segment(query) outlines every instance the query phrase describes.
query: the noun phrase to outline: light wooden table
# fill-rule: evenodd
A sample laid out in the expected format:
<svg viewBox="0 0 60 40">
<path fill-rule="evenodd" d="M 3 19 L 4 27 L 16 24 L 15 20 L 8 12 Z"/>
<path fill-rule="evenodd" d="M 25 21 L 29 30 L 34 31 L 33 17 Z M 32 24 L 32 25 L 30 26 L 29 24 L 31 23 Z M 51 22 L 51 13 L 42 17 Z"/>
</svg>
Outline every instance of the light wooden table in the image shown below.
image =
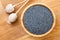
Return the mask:
<svg viewBox="0 0 60 40">
<path fill-rule="evenodd" d="M 7 18 L 9 14 L 7 14 L 4 10 L 5 6 L 9 3 L 15 4 L 24 0 L 0 0 L 0 40 L 60 40 L 60 0 L 31 0 L 23 7 L 19 13 L 18 18 L 18 19 L 14 24 L 10 25 L 6 22 Z M 28 36 L 28 34 L 24 32 L 23 28 L 21 27 L 20 20 L 21 15 L 23 11 L 29 4 L 34 3 L 38 3 L 36 2 L 47 4 L 54 12 L 56 16 L 56 24 L 53 30 L 52 31 L 52 32 L 45 36 L 40 38 L 32 37 L 33 36 Z M 19 7 L 18 5 L 15 9 L 15 12 Z"/>
</svg>

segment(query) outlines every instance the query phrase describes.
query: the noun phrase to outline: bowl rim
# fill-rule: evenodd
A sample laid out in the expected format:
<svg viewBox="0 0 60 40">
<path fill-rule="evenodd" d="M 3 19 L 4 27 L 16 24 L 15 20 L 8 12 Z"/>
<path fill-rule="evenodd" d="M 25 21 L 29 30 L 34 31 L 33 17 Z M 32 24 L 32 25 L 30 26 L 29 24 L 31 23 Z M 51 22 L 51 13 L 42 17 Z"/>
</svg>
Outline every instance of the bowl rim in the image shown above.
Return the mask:
<svg viewBox="0 0 60 40">
<path fill-rule="evenodd" d="M 27 7 L 25 8 L 21 16 L 21 25 L 25 32 L 31 36 L 36 37 L 42 37 L 50 33 L 53 29 L 55 27 L 56 19 L 55 15 L 52 9 L 47 5 L 43 3 L 33 3 L 31 4 Z M 53 16 L 54 21 L 53 22 L 51 29 L 47 32 L 43 34 L 38 35 L 34 34 L 33 34 L 27 30 L 24 26 L 23 21 L 23 17 L 26 10 L 32 6 L 34 6 L 35 5 L 41 5 L 47 7 L 51 12 Z"/>
</svg>

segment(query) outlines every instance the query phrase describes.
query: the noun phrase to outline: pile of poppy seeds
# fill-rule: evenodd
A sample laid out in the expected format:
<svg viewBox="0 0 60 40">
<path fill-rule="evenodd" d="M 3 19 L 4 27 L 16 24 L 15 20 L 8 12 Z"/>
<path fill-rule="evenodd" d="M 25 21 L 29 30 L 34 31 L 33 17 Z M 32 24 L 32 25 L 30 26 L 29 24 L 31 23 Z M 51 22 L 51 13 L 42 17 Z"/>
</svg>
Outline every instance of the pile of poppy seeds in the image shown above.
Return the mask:
<svg viewBox="0 0 60 40">
<path fill-rule="evenodd" d="M 51 28 L 53 24 L 53 19 L 54 21 L 52 13 L 50 10 L 50 9 L 43 5 L 34 5 L 30 7 L 25 11 L 23 18 L 23 22 L 24 26 L 27 30 L 29 32 L 33 34 L 34 34 L 38 35 L 43 34 L 49 31 Z"/>
</svg>

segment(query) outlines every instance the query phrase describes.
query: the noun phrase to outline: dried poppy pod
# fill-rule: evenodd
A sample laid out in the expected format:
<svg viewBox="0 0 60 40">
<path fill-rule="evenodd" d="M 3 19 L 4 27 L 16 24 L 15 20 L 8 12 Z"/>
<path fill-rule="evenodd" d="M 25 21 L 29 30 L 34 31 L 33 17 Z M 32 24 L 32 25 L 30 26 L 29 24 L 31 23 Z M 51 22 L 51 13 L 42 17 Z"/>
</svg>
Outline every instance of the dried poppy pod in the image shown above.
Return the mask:
<svg viewBox="0 0 60 40">
<path fill-rule="evenodd" d="M 25 2 L 26 1 L 28 0 L 23 0 L 25 1 L 15 4 L 16 5 L 10 4 L 6 5 L 5 10 L 7 13 L 10 13 L 14 11 L 14 7 L 19 5 Z"/>
</svg>

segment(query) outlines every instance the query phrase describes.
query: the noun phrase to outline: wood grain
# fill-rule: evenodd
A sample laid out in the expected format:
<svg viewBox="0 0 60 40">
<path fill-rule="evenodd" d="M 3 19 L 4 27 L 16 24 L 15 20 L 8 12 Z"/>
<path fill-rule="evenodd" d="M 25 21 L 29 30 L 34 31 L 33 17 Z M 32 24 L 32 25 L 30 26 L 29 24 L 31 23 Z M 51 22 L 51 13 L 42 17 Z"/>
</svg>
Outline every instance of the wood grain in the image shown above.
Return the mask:
<svg viewBox="0 0 60 40">
<path fill-rule="evenodd" d="M 9 14 L 7 14 L 4 10 L 5 6 L 9 3 L 15 4 L 24 0 L 0 0 L 0 40 L 60 40 L 60 0 L 31 0 L 23 7 L 19 13 L 17 21 L 11 25 L 7 24 L 7 22 L 6 21 Z M 37 2 L 47 4 L 53 11 L 55 13 L 56 17 L 56 24 L 54 28 L 51 33 L 50 33 L 47 35 L 43 37 L 38 37 L 40 38 L 33 37 L 29 35 L 26 33 L 25 32 L 21 26 L 20 22 L 21 24 L 20 19 L 21 15 L 24 9 L 28 6 L 29 6 L 29 4 L 35 3 L 39 3 Z M 15 12 L 19 7 L 18 5 L 15 9 Z"/>
</svg>

